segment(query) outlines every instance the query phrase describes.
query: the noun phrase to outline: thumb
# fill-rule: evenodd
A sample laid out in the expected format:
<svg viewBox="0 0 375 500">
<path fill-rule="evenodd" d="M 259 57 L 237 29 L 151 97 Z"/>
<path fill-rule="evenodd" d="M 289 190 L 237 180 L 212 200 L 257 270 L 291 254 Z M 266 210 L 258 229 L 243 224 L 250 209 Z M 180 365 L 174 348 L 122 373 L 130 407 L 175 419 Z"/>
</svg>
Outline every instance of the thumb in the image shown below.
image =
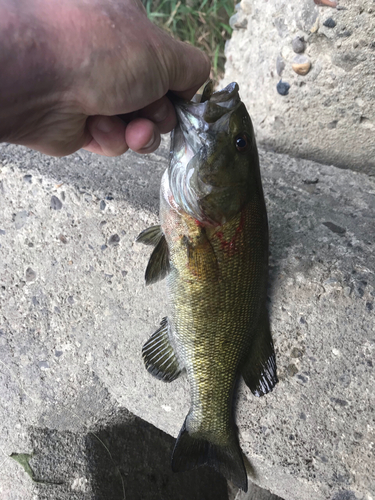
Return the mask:
<svg viewBox="0 0 375 500">
<path fill-rule="evenodd" d="M 166 62 L 169 76 L 169 89 L 173 91 L 181 97 L 185 99 L 191 99 L 196 92 L 209 78 L 211 66 L 208 56 L 197 48 L 185 42 L 181 42 L 176 40 L 171 44 L 169 39 L 169 56 Z"/>
</svg>

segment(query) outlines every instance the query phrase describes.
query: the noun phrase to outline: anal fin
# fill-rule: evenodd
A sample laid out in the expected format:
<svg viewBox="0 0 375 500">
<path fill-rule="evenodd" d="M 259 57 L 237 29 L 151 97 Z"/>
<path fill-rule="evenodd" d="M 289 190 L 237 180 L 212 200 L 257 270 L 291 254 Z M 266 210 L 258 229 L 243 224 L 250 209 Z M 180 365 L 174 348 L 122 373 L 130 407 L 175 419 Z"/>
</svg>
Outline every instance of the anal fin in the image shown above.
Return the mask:
<svg viewBox="0 0 375 500">
<path fill-rule="evenodd" d="M 164 318 L 161 323 L 159 328 L 144 345 L 142 349 L 142 354 L 146 368 L 153 376 L 166 382 L 170 382 L 178 378 L 181 372 L 181 368 L 173 348 L 170 343 L 168 329 L 169 331 L 168 319 Z"/>
<path fill-rule="evenodd" d="M 261 315 L 248 358 L 244 362 L 241 372 L 245 382 L 255 396 L 262 396 L 273 390 L 278 381 L 276 366 L 276 360 L 273 343 L 271 335 L 268 314 L 265 306 Z"/>
</svg>

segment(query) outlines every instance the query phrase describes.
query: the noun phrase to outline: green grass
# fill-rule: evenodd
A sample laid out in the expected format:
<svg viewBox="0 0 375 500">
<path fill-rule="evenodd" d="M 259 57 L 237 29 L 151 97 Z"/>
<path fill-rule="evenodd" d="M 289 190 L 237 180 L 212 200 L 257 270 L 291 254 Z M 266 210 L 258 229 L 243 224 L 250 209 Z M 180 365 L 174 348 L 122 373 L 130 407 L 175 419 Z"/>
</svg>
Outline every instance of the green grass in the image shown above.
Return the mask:
<svg viewBox="0 0 375 500">
<path fill-rule="evenodd" d="M 223 74 L 225 61 L 224 50 L 225 43 L 230 37 L 232 30 L 229 25 L 229 18 L 234 12 L 235 0 L 142 0 L 150 19 L 177 39 L 188 42 L 206 52 L 210 58 L 212 66 L 211 77 L 216 84 Z"/>
</svg>

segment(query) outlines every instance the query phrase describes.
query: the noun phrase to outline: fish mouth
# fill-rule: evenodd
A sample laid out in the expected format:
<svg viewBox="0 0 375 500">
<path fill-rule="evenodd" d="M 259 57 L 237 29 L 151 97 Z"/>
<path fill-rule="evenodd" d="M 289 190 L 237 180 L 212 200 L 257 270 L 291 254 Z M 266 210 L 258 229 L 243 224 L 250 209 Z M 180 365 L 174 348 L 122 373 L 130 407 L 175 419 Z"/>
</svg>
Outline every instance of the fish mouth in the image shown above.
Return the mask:
<svg viewBox="0 0 375 500">
<path fill-rule="evenodd" d="M 238 84 L 234 82 L 230 84 L 222 90 L 217 92 L 212 92 L 212 86 L 210 81 L 204 88 L 202 95 L 196 95 L 194 100 L 190 101 L 185 101 L 179 100 L 174 103 L 178 119 L 178 124 L 173 135 L 180 133 L 186 142 L 192 149 L 194 154 L 205 144 L 209 143 L 209 136 L 224 128 L 229 119 L 230 115 L 241 103 Z M 173 137 L 172 139 L 172 149 L 173 147 Z"/>
<path fill-rule="evenodd" d="M 206 85 L 201 95 L 197 94 L 192 101 L 185 101 L 176 97 L 172 97 L 178 119 L 178 124 L 171 134 L 171 151 L 176 152 L 178 157 L 184 157 L 189 160 L 203 148 L 209 149 L 209 146 L 216 133 L 225 130 L 229 122 L 230 116 L 241 104 L 238 84 L 233 82 L 219 92 L 212 92 L 212 84 L 210 80 Z"/>
</svg>

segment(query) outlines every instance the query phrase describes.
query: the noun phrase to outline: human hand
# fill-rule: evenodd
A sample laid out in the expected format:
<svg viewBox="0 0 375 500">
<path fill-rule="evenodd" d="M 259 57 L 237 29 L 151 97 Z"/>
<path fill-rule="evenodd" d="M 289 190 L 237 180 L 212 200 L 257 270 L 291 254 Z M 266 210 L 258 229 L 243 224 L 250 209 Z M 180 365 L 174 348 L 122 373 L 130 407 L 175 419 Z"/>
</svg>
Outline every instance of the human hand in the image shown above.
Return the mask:
<svg viewBox="0 0 375 500">
<path fill-rule="evenodd" d="M 14 36 L 10 50 L 26 50 L 25 55 L 12 64 L 8 80 L 0 84 L 0 105 L 1 111 L 0 140 L 21 144 L 50 155 L 59 156 L 68 155 L 81 148 L 107 156 L 116 156 L 124 153 L 129 148 L 140 153 L 150 153 L 160 145 L 160 134 L 170 132 L 176 126 L 176 115 L 172 104 L 165 94 L 170 90 L 189 100 L 209 76 L 210 65 L 206 56 L 196 48 L 173 39 L 149 21 L 140 0 L 99 0 L 89 3 L 82 0 L 61 0 L 57 3 L 46 0 L 29 0 L 27 9 L 20 13 L 7 9 L 8 16 L 22 14 L 23 23 L 29 27 L 27 37 L 22 30 L 22 23 Z M 10 0 L 0 0 L 0 18 L 3 4 Z M 21 71 L 21 83 L 15 77 Z M 2 98 L 7 102 L 2 107 Z"/>
</svg>

